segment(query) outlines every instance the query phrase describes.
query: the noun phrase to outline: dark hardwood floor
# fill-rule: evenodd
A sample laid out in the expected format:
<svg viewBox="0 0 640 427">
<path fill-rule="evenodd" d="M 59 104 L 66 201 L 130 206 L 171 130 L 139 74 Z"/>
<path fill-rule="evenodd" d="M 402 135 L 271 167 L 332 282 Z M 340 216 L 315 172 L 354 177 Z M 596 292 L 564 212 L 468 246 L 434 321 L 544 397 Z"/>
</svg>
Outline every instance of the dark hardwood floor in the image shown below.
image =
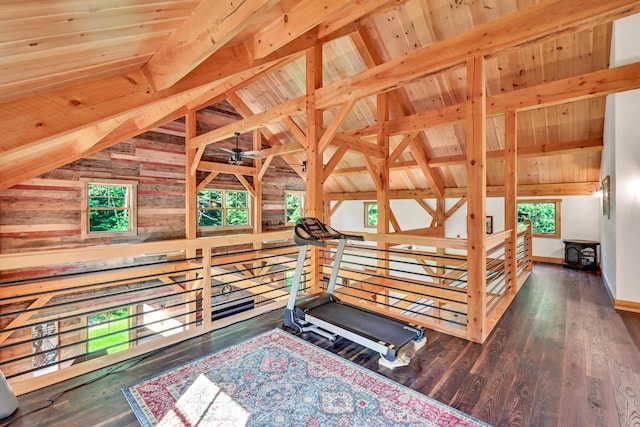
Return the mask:
<svg viewBox="0 0 640 427">
<path fill-rule="evenodd" d="M 556 265 L 536 264 L 533 273 L 508 311 L 485 344 L 479 345 L 429 330 L 427 346 L 414 352 L 410 366 L 390 370 L 378 367 L 378 356 L 371 351 L 342 339 L 334 343 L 306 333 L 303 338 L 427 395 L 496 426 L 640 426 L 640 314 L 615 312 L 612 307 L 600 277 L 594 274 L 564 269 Z M 0 427 L 13 419 L 12 426 L 137 426 L 136 419 L 122 395 L 121 388 L 202 355 L 221 349 L 281 325 L 282 309 L 259 317 L 162 350 L 135 363 L 131 362 L 104 377 L 112 368 L 106 369 L 20 397 L 20 409 L 11 418 L 0 422 Z M 48 398 L 56 400 L 49 408 L 17 418 L 22 414 L 46 404 Z M 61 395 L 55 395 L 74 386 L 80 386 Z"/>
</svg>

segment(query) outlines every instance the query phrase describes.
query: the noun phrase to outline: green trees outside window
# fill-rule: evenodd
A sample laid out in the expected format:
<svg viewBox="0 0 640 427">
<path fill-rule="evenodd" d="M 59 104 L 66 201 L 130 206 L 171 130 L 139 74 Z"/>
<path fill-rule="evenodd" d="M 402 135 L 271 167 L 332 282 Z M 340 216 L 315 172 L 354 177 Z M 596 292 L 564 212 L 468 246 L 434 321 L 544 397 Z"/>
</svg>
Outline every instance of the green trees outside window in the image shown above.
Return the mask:
<svg viewBox="0 0 640 427">
<path fill-rule="evenodd" d="M 110 354 L 127 349 L 129 346 L 129 318 L 129 310 L 125 308 L 90 316 L 88 316 L 88 337 L 87 350 L 89 353 L 105 349 Z"/>
<path fill-rule="evenodd" d="M 532 232 L 534 237 L 549 237 L 560 238 L 560 200 L 528 200 L 526 201 L 518 201 L 517 208 L 517 213 L 518 223 L 524 223 L 525 220 L 530 220 L 532 223 Z"/>
<path fill-rule="evenodd" d="M 285 198 L 285 207 L 286 223 L 294 223 L 303 216 L 304 204 L 304 193 L 286 193 Z"/>
<path fill-rule="evenodd" d="M 197 201 L 198 211 L 198 226 L 203 227 L 245 226 L 249 225 L 249 199 L 247 191 L 215 190 L 203 190 L 198 193 Z"/>
<path fill-rule="evenodd" d="M 124 185 L 114 185 L 88 184 L 87 192 L 88 196 L 89 232 L 110 232 L 131 231 L 131 190 L 130 186 Z"/>
<path fill-rule="evenodd" d="M 365 207 L 364 212 L 364 227 L 377 227 L 378 221 L 378 214 L 377 203 L 369 202 L 365 202 L 364 207 Z"/>
</svg>

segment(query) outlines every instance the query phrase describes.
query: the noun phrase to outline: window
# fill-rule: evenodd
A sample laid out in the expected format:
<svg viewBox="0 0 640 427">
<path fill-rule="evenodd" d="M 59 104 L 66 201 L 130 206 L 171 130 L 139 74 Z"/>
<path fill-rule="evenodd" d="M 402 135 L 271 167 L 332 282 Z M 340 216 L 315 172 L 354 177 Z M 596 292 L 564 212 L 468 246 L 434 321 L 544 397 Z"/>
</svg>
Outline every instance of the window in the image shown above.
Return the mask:
<svg viewBox="0 0 640 427">
<path fill-rule="evenodd" d="M 124 350 L 129 347 L 129 309 L 125 308 L 95 315 L 88 316 L 88 333 L 87 352 L 94 352 L 105 349 L 109 354 Z"/>
<path fill-rule="evenodd" d="M 518 200 L 517 209 L 517 213 L 518 223 L 522 223 L 526 220 L 531 220 L 532 224 L 532 232 L 534 237 L 560 238 L 560 204 L 561 200 L 557 199 L 551 199 L 549 200 Z"/>
<path fill-rule="evenodd" d="M 304 209 L 304 193 L 300 192 L 286 192 L 285 195 L 285 212 L 286 218 L 285 222 L 288 224 L 292 224 L 296 222 L 299 218 L 303 217 Z"/>
<path fill-rule="evenodd" d="M 286 289 L 290 291 L 290 290 L 294 283 L 295 274 L 295 270 L 287 270 L 285 273 L 285 279 L 284 277 L 285 285 Z M 305 279 L 305 275 L 304 270 L 303 272 L 300 279 L 300 283 L 298 287 L 299 292 L 300 291 L 304 290 Z"/>
<path fill-rule="evenodd" d="M 378 216 L 377 203 L 373 202 L 364 202 L 364 227 L 377 227 L 378 221 L 377 222 Z"/>
<path fill-rule="evenodd" d="M 247 191 L 224 190 L 203 190 L 198 193 L 197 204 L 198 202 L 198 226 L 203 227 L 231 227 L 248 226 L 250 217 L 249 210 L 249 197 Z"/>
<path fill-rule="evenodd" d="M 136 203 L 137 183 L 128 181 L 92 182 L 88 180 L 83 188 L 83 203 L 81 232 L 84 237 L 95 235 L 133 235 L 137 234 L 136 219 Z"/>
</svg>

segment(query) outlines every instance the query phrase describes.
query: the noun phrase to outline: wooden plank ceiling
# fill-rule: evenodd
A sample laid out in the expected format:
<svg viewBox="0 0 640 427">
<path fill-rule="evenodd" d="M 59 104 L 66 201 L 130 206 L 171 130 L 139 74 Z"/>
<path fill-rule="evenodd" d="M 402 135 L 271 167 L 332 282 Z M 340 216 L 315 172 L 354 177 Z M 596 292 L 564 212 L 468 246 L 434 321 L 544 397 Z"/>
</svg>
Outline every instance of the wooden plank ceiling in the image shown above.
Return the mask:
<svg viewBox="0 0 640 427">
<path fill-rule="evenodd" d="M 487 186 L 503 186 L 504 106 L 517 104 L 519 93 L 525 98 L 539 97 L 548 84 L 608 69 L 612 19 L 640 11 L 639 1 L 588 2 L 578 7 L 576 2 L 521 0 L 367 0 L 256 0 L 236 1 L 62 0 L 45 4 L 35 0 L 1 2 L 0 8 L 0 123 L 4 137 L 0 144 L 0 189 L 6 188 L 147 130 L 162 127 L 171 132 L 181 132 L 182 122 L 169 123 L 192 111 L 225 101 L 245 119 L 305 97 L 305 50 L 323 42 L 323 86 L 350 84 L 367 70 L 386 63 L 394 63 L 402 74 L 403 58 L 428 47 L 456 52 L 459 65 L 441 66 L 417 80 L 404 81 L 391 91 L 390 121 L 385 125 L 390 137 L 390 190 L 428 190 L 434 181 L 451 190 L 466 188 L 464 107 L 467 94 L 465 59 L 476 53 L 462 43 L 474 28 L 483 27 L 507 40 L 525 30 L 501 24 L 504 20 L 540 10 L 562 14 L 566 7 L 585 9 L 571 14 L 574 22 L 512 46 L 486 50 L 487 112 Z M 518 184 L 550 189 L 575 185 L 578 193 L 599 181 L 605 105 L 603 93 L 544 102 L 541 108 L 518 108 Z M 324 164 L 335 168 L 325 183 L 325 193 L 357 193 L 377 190 L 365 159 L 384 155 L 376 150 L 376 99 L 374 90 L 359 99 L 349 111 L 324 154 Z M 301 174 L 306 121 L 303 101 L 292 114 L 281 114 L 278 120 L 268 120 L 261 129 L 266 148 L 285 144 L 283 158 Z M 324 128 L 345 111 L 333 104 L 324 113 Z M 206 163 L 216 159 L 216 146 L 212 143 L 198 155 Z M 242 135 L 242 148 L 251 149 L 251 132 Z M 216 142 L 231 144 L 231 138 L 219 138 Z M 430 68 L 430 56 L 420 63 Z M 434 65 L 443 61 L 434 54 Z"/>
</svg>

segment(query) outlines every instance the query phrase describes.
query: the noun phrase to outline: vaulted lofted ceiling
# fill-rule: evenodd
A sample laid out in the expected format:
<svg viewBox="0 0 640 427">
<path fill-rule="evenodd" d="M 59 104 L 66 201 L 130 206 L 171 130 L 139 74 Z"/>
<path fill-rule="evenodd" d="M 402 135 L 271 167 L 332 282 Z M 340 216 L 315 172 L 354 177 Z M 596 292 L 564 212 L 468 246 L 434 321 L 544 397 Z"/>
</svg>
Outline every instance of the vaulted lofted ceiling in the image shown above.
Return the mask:
<svg viewBox="0 0 640 427">
<path fill-rule="evenodd" d="M 390 186 L 392 190 L 464 189 L 467 185 L 465 108 L 467 101 L 467 58 L 484 55 L 487 105 L 487 186 L 498 187 L 504 184 L 505 111 L 517 110 L 518 183 L 549 192 L 585 193 L 597 186 L 602 148 L 606 93 L 640 87 L 640 68 L 635 63 L 614 73 L 608 69 L 612 20 L 640 11 L 639 1 L 431 0 L 264 0 L 227 1 L 63 0 L 50 3 L 23 0 L 0 3 L 0 123 L 4 137 L 0 142 L 0 189 L 6 188 L 131 137 L 222 101 L 229 103 L 245 119 L 197 137 L 201 159 L 211 167 L 205 147 L 230 139 L 233 132 L 259 129 L 270 154 L 286 152 L 282 157 L 301 173 L 299 165 L 305 160 L 306 104 L 305 51 L 321 43 L 323 58 L 323 87 L 315 99 L 324 111 L 324 128 L 341 123 L 323 154 L 323 163 L 333 168 L 323 190 L 332 194 L 376 191 L 368 159 L 387 155 L 376 148 L 377 92 L 389 93 L 389 120 L 384 126 L 390 137 Z"/>
</svg>

